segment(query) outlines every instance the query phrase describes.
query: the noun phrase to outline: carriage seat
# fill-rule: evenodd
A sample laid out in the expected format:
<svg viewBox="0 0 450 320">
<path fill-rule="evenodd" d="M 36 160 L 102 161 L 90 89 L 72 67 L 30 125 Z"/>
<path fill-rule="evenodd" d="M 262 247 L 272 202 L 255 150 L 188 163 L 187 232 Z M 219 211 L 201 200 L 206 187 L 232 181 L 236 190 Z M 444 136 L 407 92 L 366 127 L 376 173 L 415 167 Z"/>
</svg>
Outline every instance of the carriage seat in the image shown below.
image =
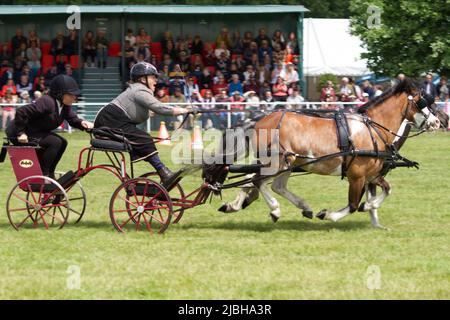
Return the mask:
<svg viewBox="0 0 450 320">
<path fill-rule="evenodd" d="M 91 145 L 93 148 L 105 150 L 110 151 L 117 151 L 126 152 L 130 151 L 130 148 L 128 144 L 121 142 L 111 140 L 99 139 L 92 139 L 91 141 Z"/>
</svg>

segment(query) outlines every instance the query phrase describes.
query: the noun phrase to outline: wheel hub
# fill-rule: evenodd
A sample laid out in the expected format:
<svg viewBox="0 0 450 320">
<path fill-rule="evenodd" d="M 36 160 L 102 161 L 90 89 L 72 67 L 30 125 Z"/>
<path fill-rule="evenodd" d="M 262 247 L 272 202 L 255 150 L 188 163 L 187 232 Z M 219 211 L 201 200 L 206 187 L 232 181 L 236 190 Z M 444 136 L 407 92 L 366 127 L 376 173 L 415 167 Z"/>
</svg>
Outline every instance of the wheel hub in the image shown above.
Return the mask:
<svg viewBox="0 0 450 320">
<path fill-rule="evenodd" d="M 145 210 L 143 206 L 138 206 L 137 208 L 137 212 L 140 214 L 142 214 Z"/>
</svg>

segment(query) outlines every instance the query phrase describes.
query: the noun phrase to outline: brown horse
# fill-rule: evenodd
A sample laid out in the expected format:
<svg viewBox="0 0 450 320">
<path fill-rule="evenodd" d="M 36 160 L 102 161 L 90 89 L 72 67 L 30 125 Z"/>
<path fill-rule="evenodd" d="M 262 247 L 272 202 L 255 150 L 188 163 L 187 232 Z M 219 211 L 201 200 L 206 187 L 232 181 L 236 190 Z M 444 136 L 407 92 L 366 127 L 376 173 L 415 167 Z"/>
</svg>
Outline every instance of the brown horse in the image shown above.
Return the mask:
<svg viewBox="0 0 450 320">
<path fill-rule="evenodd" d="M 290 168 L 299 167 L 308 172 L 324 175 L 345 175 L 349 182 L 348 203 L 343 209 L 336 211 L 323 210 L 315 216 L 321 219 L 337 221 L 357 210 L 370 212 L 372 226 L 382 228 L 379 222 L 377 210 L 390 191 L 390 186 L 384 178 L 386 172 L 383 167 L 386 158 L 373 154 L 376 149 L 380 154 L 392 152 L 392 149 L 399 137 L 403 137 L 404 119 L 419 126 L 424 124 L 429 131 L 439 129 L 440 121 L 429 109 L 429 105 L 421 95 L 416 86 L 410 79 L 406 79 L 361 108 L 357 114 L 346 114 L 349 138 L 352 143 L 354 153 L 340 156 L 326 157 L 333 154 L 339 155 L 340 151 L 335 119 L 319 117 L 308 114 L 289 112 L 276 112 L 265 117 L 255 124 L 254 147 L 258 154 L 265 153 L 257 147 L 263 145 L 270 145 L 279 141 L 279 174 L 267 177 L 257 174 L 254 178 L 253 186 L 245 186 L 235 200 L 222 206 L 219 211 L 233 212 L 250 203 L 261 193 L 270 209 L 270 216 L 275 223 L 280 217 L 281 213 L 278 201 L 272 196 L 267 184 L 272 181 L 272 190 L 287 199 L 300 209 L 305 217 L 312 218 L 312 209 L 301 199 L 287 189 L 287 182 L 292 172 Z M 367 201 L 360 206 L 360 202 L 365 192 L 367 192 Z M 381 195 L 376 195 L 376 186 L 382 187 Z M 266 132 L 276 132 L 267 136 Z M 321 158 L 323 161 L 313 161 Z"/>
</svg>

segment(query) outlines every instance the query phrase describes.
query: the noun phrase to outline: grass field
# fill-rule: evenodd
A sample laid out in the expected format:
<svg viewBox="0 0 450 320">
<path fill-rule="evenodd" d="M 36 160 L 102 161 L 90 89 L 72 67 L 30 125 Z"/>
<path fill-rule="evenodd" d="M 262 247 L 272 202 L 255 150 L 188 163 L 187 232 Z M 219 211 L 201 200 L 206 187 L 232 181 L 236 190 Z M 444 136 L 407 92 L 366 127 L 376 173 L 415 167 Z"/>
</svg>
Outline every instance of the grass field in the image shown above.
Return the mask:
<svg viewBox="0 0 450 320">
<path fill-rule="evenodd" d="M 0 299 L 397 299 L 450 299 L 450 134 L 442 132 L 422 135 L 407 142 L 403 150 L 404 156 L 420 162 L 422 169 L 396 169 L 387 178 L 393 190 L 379 211 L 380 220 L 390 231 L 372 230 L 367 213 L 356 213 L 337 223 L 305 219 L 294 206 L 281 199 L 282 217 L 275 225 L 268 216 L 268 209 L 261 199 L 244 211 L 227 215 L 216 211 L 222 201 L 218 198 L 211 203 L 187 211 L 179 224 L 170 226 L 164 235 L 150 235 L 146 232 L 135 232 L 120 234 L 113 229 L 108 214 L 109 198 L 119 183 L 106 173 L 96 171 L 82 181 L 88 197 L 87 213 L 79 225 L 68 225 L 61 230 L 22 230 L 17 232 L 9 225 L 5 210 L 6 196 L 15 181 L 9 162 L 0 164 Z M 310 175 L 289 180 L 291 189 L 305 198 L 316 212 L 323 208 L 339 209 L 346 205 L 347 182 L 336 178 Z M 58 169 L 63 170 L 75 169 L 78 151 L 88 144 L 88 135 L 76 133 L 69 136 L 69 147 Z M 80 270 L 81 285 L 79 289 L 69 289 L 73 279 L 73 265 Z M 184 189 L 191 190 L 199 185 L 200 177 L 189 177 L 183 180 Z M 170 148 L 161 146 L 160 151 L 164 160 L 169 163 Z M 224 200 L 232 200 L 236 191 L 225 191 Z M 145 163 L 138 166 L 138 172 L 149 171 Z"/>
</svg>

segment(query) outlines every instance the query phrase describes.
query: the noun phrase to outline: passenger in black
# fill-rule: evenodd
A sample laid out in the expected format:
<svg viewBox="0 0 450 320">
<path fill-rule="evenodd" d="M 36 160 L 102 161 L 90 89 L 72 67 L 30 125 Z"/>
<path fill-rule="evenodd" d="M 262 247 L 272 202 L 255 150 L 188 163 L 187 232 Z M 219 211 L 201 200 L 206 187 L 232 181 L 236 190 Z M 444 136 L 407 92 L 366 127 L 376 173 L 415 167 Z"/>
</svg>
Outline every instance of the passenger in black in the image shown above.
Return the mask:
<svg viewBox="0 0 450 320">
<path fill-rule="evenodd" d="M 93 124 L 85 120 L 78 118 L 71 107 L 80 93 L 78 86 L 74 79 L 66 75 L 58 75 L 51 81 L 49 95 L 44 95 L 31 104 L 23 106 L 17 109 L 16 116 L 13 122 L 11 122 L 6 131 L 8 137 L 11 142 L 17 145 L 26 144 L 32 139 L 39 139 L 39 144 L 38 155 L 41 167 L 44 175 L 54 178 L 55 169 L 67 146 L 67 141 L 62 137 L 51 131 L 59 127 L 65 119 L 73 127 L 83 130 L 93 128 Z"/>
</svg>

